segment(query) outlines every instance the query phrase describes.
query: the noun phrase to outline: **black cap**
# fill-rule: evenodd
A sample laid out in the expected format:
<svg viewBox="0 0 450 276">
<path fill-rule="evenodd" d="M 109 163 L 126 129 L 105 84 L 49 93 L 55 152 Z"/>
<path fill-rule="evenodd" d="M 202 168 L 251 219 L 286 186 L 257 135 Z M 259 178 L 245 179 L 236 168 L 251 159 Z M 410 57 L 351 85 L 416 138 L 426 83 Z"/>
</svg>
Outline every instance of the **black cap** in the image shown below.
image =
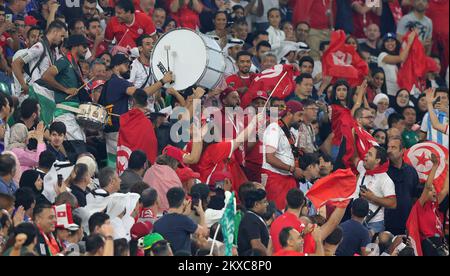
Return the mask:
<svg viewBox="0 0 450 276">
<path fill-rule="evenodd" d="M 88 42 L 84 35 L 71 35 L 66 42 L 65 45 L 66 48 L 70 48 L 83 45 L 87 47 L 88 46 Z"/>
<path fill-rule="evenodd" d="M 129 58 L 122 54 L 116 54 L 114 57 L 113 55 L 110 66 L 112 68 L 116 66 L 118 66 L 122 64 L 129 64 L 130 62 Z"/>
</svg>

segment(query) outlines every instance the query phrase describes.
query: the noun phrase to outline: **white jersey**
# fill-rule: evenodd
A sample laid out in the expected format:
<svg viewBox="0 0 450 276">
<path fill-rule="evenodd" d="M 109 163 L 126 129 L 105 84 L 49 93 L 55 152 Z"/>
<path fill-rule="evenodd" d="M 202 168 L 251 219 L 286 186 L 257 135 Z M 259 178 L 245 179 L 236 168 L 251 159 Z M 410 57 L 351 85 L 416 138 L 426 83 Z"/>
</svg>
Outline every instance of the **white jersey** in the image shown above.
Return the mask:
<svg viewBox="0 0 450 276">
<path fill-rule="evenodd" d="M 152 75 L 151 68 L 151 67 L 143 64 L 137 59 L 135 59 L 132 64 L 131 67 L 130 77 L 128 81 L 132 83 L 136 88 L 140 88 L 142 87 L 144 88 L 152 85 L 156 82 L 155 81 Z M 154 96 L 149 96 L 148 99 L 148 107 L 152 113 L 155 111 L 155 101 Z"/>
<path fill-rule="evenodd" d="M 40 63 L 33 72 L 31 78 L 31 83 L 33 83 L 40 79 L 47 69 L 51 67 L 53 64 L 50 57 L 48 52 L 45 49 L 42 42 L 38 42 L 28 49 L 25 54 L 21 57 L 25 64 L 28 64 L 31 72 L 41 58 L 45 51 L 45 56 Z M 56 60 L 60 58 L 59 52 L 56 52 Z"/>
</svg>

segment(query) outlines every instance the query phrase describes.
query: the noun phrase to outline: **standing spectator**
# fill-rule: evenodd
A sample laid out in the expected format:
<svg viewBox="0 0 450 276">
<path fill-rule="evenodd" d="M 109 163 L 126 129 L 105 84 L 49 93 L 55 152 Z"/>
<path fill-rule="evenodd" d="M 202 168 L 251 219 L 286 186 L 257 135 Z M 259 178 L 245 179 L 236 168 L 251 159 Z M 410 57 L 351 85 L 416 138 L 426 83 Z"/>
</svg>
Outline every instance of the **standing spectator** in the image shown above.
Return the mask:
<svg viewBox="0 0 450 276">
<path fill-rule="evenodd" d="M 239 226 L 238 243 L 238 254 L 241 256 L 248 256 L 252 250 L 258 250 L 262 256 L 270 256 L 271 254 L 268 249 L 270 238 L 269 232 L 266 224 L 264 220 L 261 216 L 266 213 L 268 204 L 266 197 L 266 192 L 261 189 L 247 192 L 245 196 L 245 206 L 247 210 Z"/>
<path fill-rule="evenodd" d="M 296 33 L 296 36 L 297 42 L 302 42 L 306 43 L 308 41 L 311 28 L 308 22 L 299 22 L 297 25 L 295 33 Z"/>
<path fill-rule="evenodd" d="M 294 92 L 291 96 L 289 100 L 297 101 L 297 102 L 301 103 L 309 99 L 311 99 L 314 85 L 314 81 L 312 75 L 309 73 L 303 73 L 301 74 L 296 79 L 296 87 Z"/>
<path fill-rule="evenodd" d="M 105 37 L 106 41 L 111 42 L 114 38 L 116 41 L 116 46 L 124 48 L 132 48 L 136 47 L 136 39 L 143 34 L 147 34 L 153 37 L 156 33 L 156 30 L 152 21 L 151 18 L 144 14 L 139 12 L 135 12 L 135 9 L 131 0 L 120 0 L 116 6 L 116 15 L 109 22 L 106 28 Z"/>
<path fill-rule="evenodd" d="M 374 100 L 376 96 L 380 94 L 384 94 L 387 95 L 386 81 L 386 76 L 384 70 L 378 66 L 376 61 L 376 68 L 371 69 L 371 77 L 367 90 L 366 96 L 369 103 L 374 103 Z"/>
<path fill-rule="evenodd" d="M 341 224 L 340 226 L 342 229 L 343 234 L 343 238 L 342 242 L 338 247 L 336 251 L 336 256 L 353 256 L 356 254 L 363 255 L 363 256 L 367 255 L 366 251 L 366 247 L 370 242 L 370 237 L 369 232 L 366 227 L 363 226 L 364 219 L 365 219 L 369 212 L 369 203 L 365 200 L 360 198 L 353 201 L 351 210 L 352 218 Z"/>
<path fill-rule="evenodd" d="M 215 29 L 212 31 L 207 33 L 207 35 L 219 37 L 219 42 L 218 40 L 219 45 L 222 49 L 226 46 L 228 41 L 231 37 L 228 33 L 227 26 L 228 28 L 228 14 L 224 11 L 218 11 L 215 15 L 213 21 Z"/>
<path fill-rule="evenodd" d="M 360 50 L 364 52 L 368 52 L 370 55 L 370 60 L 369 64 L 370 68 L 376 68 L 378 63 L 378 57 L 381 52 L 378 48 L 378 43 L 381 35 L 379 26 L 376 24 L 370 24 L 366 29 L 365 33 L 366 41 L 360 44 Z"/>
<path fill-rule="evenodd" d="M 385 222 L 386 230 L 395 235 L 400 235 L 405 233 L 406 229 L 406 222 L 413 204 L 414 199 L 418 197 L 419 183 L 419 178 L 415 169 L 403 161 L 404 150 L 402 142 L 400 139 L 392 139 L 388 141 L 387 153 L 389 157 L 390 163 L 389 169 L 387 173 L 392 180 L 395 186 L 395 191 L 397 198 L 397 209 L 389 209 L 385 211 Z"/>
<path fill-rule="evenodd" d="M 104 33 L 99 19 L 93 18 L 94 19 L 90 19 L 86 22 L 87 26 L 86 37 L 88 41 L 89 45 L 89 48 L 91 52 L 93 59 L 98 58 L 104 53 L 108 50 L 108 45 L 104 39 Z"/>
<path fill-rule="evenodd" d="M 410 148 L 416 144 L 420 142 L 419 136 L 419 132 L 420 126 L 415 122 L 417 122 L 416 117 L 416 112 L 415 108 L 411 106 L 408 106 L 403 109 L 402 114 L 404 116 L 405 120 L 405 129 L 402 134 L 402 138 L 405 148 Z"/>
<path fill-rule="evenodd" d="M 223 50 L 224 54 L 225 54 L 226 60 L 225 59 L 226 65 L 224 74 L 227 80 L 229 76 L 236 74 L 239 72 L 239 66 L 237 62 L 238 58 L 238 55 L 241 51 L 244 44 L 244 40 L 234 39 L 230 39 L 227 44 Z M 250 56 L 250 61 L 252 57 L 253 56 Z M 250 68 L 248 68 L 248 71 L 250 71 Z"/>
<path fill-rule="evenodd" d="M 386 81 L 387 91 L 390 98 L 392 100 L 399 88 L 397 81 L 398 65 L 404 62 L 407 58 L 413 42 L 417 32 L 413 32 L 408 36 L 408 41 L 406 46 L 402 48 L 400 42 L 396 39 L 396 35 L 392 33 L 386 34 L 383 38 L 383 43 L 381 49 L 381 53 L 378 57 L 378 66 L 384 70 L 386 77 Z"/>
<path fill-rule="evenodd" d="M 407 15 L 403 16 L 398 25 L 397 32 L 398 37 L 401 39 L 410 31 L 414 29 L 417 29 L 419 39 L 421 40 L 425 48 L 426 53 L 429 54 L 431 53 L 432 45 L 433 23 L 425 14 L 428 8 L 429 4 L 429 0 L 412 0 L 413 10 Z"/>
<path fill-rule="evenodd" d="M 278 55 L 279 53 L 282 49 L 282 44 L 285 40 L 286 36 L 283 30 L 280 29 L 281 19 L 281 14 L 279 9 L 277 8 L 273 8 L 268 11 L 267 15 L 269 22 L 270 27 L 266 30 L 269 34 L 269 43 L 271 44 L 272 50 L 273 51 Z"/>
<path fill-rule="evenodd" d="M 167 19 L 167 11 L 161 8 L 156 8 L 153 12 L 152 19 L 158 32 L 163 32 L 162 30 L 163 26 Z M 142 4 L 142 1 L 141 2 Z"/>
<path fill-rule="evenodd" d="M 297 145 L 299 148 L 299 150 L 305 153 L 315 153 L 319 150 L 318 146 L 316 142 L 316 136 L 312 124 L 312 122 L 317 120 L 317 115 L 319 111 L 319 107 L 317 105 L 315 101 L 308 99 L 303 102 L 303 110 L 304 110 L 301 122 L 300 121 L 298 132 L 298 141 Z"/>
<path fill-rule="evenodd" d="M 364 161 L 359 161 L 358 168 L 360 175 L 358 179 L 358 187 L 360 187 L 360 196 L 368 201 L 370 210 L 365 222 L 366 222 L 369 229 L 374 233 L 378 233 L 384 231 L 385 227 L 384 218 L 384 208 L 396 209 L 397 203 L 395 191 L 395 186 L 392 180 L 387 173 L 388 169 L 388 156 L 385 149 L 377 146 L 378 147 L 372 147 L 366 155 Z"/>
<path fill-rule="evenodd" d="M 380 17 L 382 13 L 382 5 L 366 5 L 366 0 L 352 0 L 351 4 L 353 11 L 353 30 L 352 34 L 357 38 L 364 38 L 367 29 L 369 25 L 373 24 L 380 25 Z"/>
<path fill-rule="evenodd" d="M 237 59 L 236 64 L 238 68 L 239 72 L 236 74 L 229 76 L 226 80 L 228 86 L 232 87 L 238 91 L 241 97 L 245 94 L 253 81 L 256 77 L 256 74 L 250 72 L 251 67 L 252 63 L 252 55 L 248 52 L 242 51 L 237 54 Z"/>
<path fill-rule="evenodd" d="M 153 233 L 160 233 L 170 244 L 173 252 L 177 252 L 181 250 L 191 252 L 191 234 L 199 235 L 204 237 L 208 236 L 208 230 L 206 226 L 204 213 L 201 202 L 201 200 L 197 206 L 192 206 L 200 217 L 200 223 L 196 224 L 188 217 L 191 212 L 191 205 L 194 204 L 190 201 L 186 200 L 186 194 L 182 188 L 172 188 L 167 193 L 167 200 L 169 204 L 169 208 L 168 213 L 155 222 L 153 230 Z"/>
<path fill-rule="evenodd" d="M 450 1 L 446 0 L 429 0 L 429 6 L 425 14 L 432 20 L 433 24 L 433 53 L 438 55 L 440 60 L 442 64 L 441 76 L 444 77 L 446 72 L 446 68 L 448 68 L 449 56 L 449 17 L 450 19 L 449 10 L 449 5 Z"/>
<path fill-rule="evenodd" d="M 203 11 L 203 6 L 200 0 L 171 0 L 167 2 L 169 2 L 170 10 L 171 17 L 176 20 L 178 26 L 187 28 L 195 30 L 200 27 L 200 23 L 199 14 Z"/>
<path fill-rule="evenodd" d="M 258 72 L 260 72 L 264 71 L 262 67 L 262 59 L 266 54 L 272 50 L 272 48 L 271 44 L 267 41 L 263 40 L 264 41 L 259 42 L 256 47 L 256 54 L 253 56 L 252 61 L 253 64 L 257 71 Z"/>
<path fill-rule="evenodd" d="M 421 129 L 421 140 L 427 140 L 435 142 L 442 145 L 447 148 L 449 147 L 449 137 L 447 133 L 443 133 L 433 128 L 431 121 L 431 117 L 428 112 L 423 118 Z M 435 97 L 440 100 L 434 105 L 434 112 L 438 118 L 439 123 L 444 125 L 448 125 L 449 123 L 448 107 L 449 103 L 449 96 L 448 89 L 444 89 L 440 88 L 435 91 Z"/>
<path fill-rule="evenodd" d="M 260 31 L 263 30 L 267 30 L 270 26 L 269 22 L 268 13 L 271 9 L 275 9 L 273 8 L 279 9 L 279 0 L 258 0 L 257 4 L 256 2 L 256 6 L 257 12 L 253 14 L 255 14 L 254 25 L 255 29 Z M 258 10 L 260 9 L 264 9 L 262 11 Z M 261 13 L 258 12 L 260 11 Z M 280 19 L 281 21 L 281 16 Z"/>
</svg>

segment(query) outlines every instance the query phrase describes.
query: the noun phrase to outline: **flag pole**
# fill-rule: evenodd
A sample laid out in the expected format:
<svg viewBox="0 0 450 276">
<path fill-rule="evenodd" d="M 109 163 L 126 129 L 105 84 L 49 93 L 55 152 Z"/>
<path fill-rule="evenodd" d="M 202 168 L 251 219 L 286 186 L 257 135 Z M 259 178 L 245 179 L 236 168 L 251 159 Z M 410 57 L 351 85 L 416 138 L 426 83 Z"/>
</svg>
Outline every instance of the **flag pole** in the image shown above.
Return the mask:
<svg viewBox="0 0 450 276">
<path fill-rule="evenodd" d="M 219 230 L 221 228 L 221 224 L 219 223 L 218 222 L 218 226 L 214 235 L 213 241 L 212 244 L 210 251 L 210 254 L 208 254 L 212 256 L 216 241 Z"/>
<path fill-rule="evenodd" d="M 267 106 L 270 101 L 270 98 L 271 100 L 273 94 L 281 83 L 282 81 L 286 76 L 288 72 L 286 71 L 282 77 L 280 79 L 270 94 L 268 98 L 264 107 L 263 112 L 265 112 L 267 108 Z"/>
</svg>

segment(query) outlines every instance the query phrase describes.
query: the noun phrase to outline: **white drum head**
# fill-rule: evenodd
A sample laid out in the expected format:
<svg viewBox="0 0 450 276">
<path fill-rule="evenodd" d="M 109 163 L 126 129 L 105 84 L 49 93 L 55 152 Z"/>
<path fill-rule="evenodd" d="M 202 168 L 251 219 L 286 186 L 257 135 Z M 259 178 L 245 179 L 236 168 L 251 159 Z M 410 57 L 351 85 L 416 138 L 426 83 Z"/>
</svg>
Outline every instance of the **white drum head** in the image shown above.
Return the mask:
<svg viewBox="0 0 450 276">
<path fill-rule="evenodd" d="M 165 74 L 162 72 L 169 69 L 174 73 L 175 81 L 172 86 L 179 91 L 184 90 L 198 82 L 201 78 L 206 70 L 207 62 L 207 51 L 205 43 L 201 37 L 198 34 L 191 30 L 185 29 L 176 29 L 162 36 L 153 49 L 151 59 L 153 77 L 157 80 L 161 80 Z M 169 53 L 169 67 L 167 60 L 167 48 L 170 48 Z"/>
</svg>

